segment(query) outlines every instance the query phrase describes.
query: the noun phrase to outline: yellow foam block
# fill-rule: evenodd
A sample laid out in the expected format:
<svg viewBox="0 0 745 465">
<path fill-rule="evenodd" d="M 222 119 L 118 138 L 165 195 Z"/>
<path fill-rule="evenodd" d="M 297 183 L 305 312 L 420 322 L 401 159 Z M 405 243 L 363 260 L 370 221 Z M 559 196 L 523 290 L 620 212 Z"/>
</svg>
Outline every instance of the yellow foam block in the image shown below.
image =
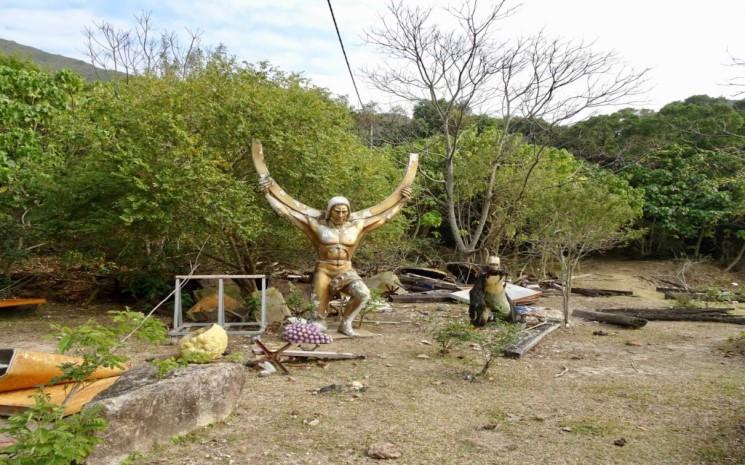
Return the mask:
<svg viewBox="0 0 745 465">
<path fill-rule="evenodd" d="M 67 415 L 73 414 L 78 412 L 99 393 L 110 387 L 119 377 L 116 376 L 107 378 L 84 382 L 68 400 L 64 407 L 64 414 Z M 38 392 L 38 388 L 30 388 L 0 393 L 0 416 L 8 416 L 16 414 L 25 409 L 34 405 L 34 395 Z M 49 396 L 51 402 L 58 405 L 62 405 L 75 383 L 67 383 L 50 386 L 43 388 L 43 393 Z"/>
<path fill-rule="evenodd" d="M 32 388 L 47 384 L 54 378 L 63 374 L 59 366 L 64 363 L 82 363 L 82 358 L 42 352 L 37 352 L 15 349 L 0 349 L 0 392 L 4 392 L 27 388 Z M 99 368 L 88 377 L 88 379 L 101 379 L 119 375 L 124 372 L 126 368 L 117 369 Z"/>
</svg>

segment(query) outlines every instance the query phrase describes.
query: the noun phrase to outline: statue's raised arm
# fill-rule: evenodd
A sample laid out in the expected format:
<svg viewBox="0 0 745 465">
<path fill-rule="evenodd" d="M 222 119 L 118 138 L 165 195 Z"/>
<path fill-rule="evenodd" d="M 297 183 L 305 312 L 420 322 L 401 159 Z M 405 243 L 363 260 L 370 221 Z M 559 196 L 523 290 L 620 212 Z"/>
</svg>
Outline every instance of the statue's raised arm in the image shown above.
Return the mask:
<svg viewBox="0 0 745 465">
<path fill-rule="evenodd" d="M 418 163 L 418 154 L 414 153 L 410 153 L 406 171 L 402 180 L 393 193 L 381 202 L 374 206 L 369 208 L 352 213 L 351 220 L 366 220 L 375 217 L 380 217 L 393 208 L 398 206 L 407 199 L 417 171 Z"/>
<path fill-rule="evenodd" d="M 323 212 L 308 206 L 300 202 L 293 198 L 286 192 L 271 178 L 264 159 L 262 145 L 258 140 L 252 140 L 252 155 L 255 168 L 260 178 L 259 182 L 261 187 L 266 190 L 267 198 L 273 198 L 292 212 L 300 215 L 315 218 L 319 218 L 323 216 Z M 287 212 L 279 212 L 285 214 Z"/>
</svg>

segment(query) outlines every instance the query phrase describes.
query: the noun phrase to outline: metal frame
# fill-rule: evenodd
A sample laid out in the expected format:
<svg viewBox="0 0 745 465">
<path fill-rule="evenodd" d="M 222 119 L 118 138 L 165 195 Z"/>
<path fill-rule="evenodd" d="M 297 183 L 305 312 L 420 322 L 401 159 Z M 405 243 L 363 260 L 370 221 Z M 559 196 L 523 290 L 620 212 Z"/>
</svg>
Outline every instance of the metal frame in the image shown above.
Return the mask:
<svg viewBox="0 0 745 465">
<path fill-rule="evenodd" d="M 206 327 L 214 324 L 213 322 L 193 323 L 184 323 L 181 296 L 181 290 L 183 286 L 188 280 L 195 279 L 218 279 L 218 319 L 217 324 L 224 328 L 228 333 L 232 334 L 258 336 L 264 332 L 267 326 L 266 319 L 266 294 L 267 280 L 266 275 L 177 275 L 175 279 L 173 328 L 169 333 L 170 336 L 182 336 L 187 334 L 191 328 L 200 327 Z M 241 322 L 229 323 L 225 321 L 224 296 L 224 279 L 256 279 L 261 278 L 261 302 L 260 321 L 256 322 Z M 258 327 L 257 329 L 249 330 L 239 329 L 231 330 L 231 328 L 240 328 L 249 326 Z"/>
</svg>

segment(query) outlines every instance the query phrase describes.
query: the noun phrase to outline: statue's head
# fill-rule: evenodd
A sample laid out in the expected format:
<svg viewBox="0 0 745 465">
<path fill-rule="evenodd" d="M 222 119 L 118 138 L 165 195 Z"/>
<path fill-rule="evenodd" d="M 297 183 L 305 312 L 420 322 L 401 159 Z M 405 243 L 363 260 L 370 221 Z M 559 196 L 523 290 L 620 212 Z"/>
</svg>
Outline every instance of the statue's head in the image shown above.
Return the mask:
<svg viewBox="0 0 745 465">
<path fill-rule="evenodd" d="M 487 260 L 487 267 L 491 270 L 499 270 L 501 267 L 501 261 L 499 257 L 497 256 L 489 256 Z"/>
<path fill-rule="evenodd" d="M 336 196 L 329 200 L 326 211 L 326 220 L 330 221 L 336 225 L 340 225 L 345 223 L 348 221 L 351 214 L 351 209 L 349 201 L 344 197 L 340 196 Z"/>
</svg>

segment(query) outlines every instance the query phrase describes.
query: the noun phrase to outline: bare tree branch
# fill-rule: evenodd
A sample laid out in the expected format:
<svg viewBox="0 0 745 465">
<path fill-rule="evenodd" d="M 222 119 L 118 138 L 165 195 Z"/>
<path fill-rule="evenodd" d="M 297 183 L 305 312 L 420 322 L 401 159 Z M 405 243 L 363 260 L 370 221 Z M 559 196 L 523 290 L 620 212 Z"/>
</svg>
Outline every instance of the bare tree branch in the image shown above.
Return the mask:
<svg viewBox="0 0 745 465">
<path fill-rule="evenodd" d="M 464 0 L 460 6 L 447 9 L 453 29 L 434 23 L 432 9 L 405 6 L 401 1 L 390 3 L 387 17 L 381 18 L 381 26 L 367 32 L 366 41 L 377 47 L 388 58 L 382 66 L 367 71 L 368 79 L 381 90 L 412 102 L 425 101 L 432 105 L 439 118 L 441 134 L 445 140 L 443 172 L 447 200 L 448 222 L 458 251 L 469 256 L 486 246 L 486 239 L 493 236 L 491 228 L 499 222 L 490 221 L 490 212 L 498 170 L 510 152 L 515 133 L 511 123 L 516 117 L 529 120 L 534 131 L 546 132 L 558 124 L 573 120 L 598 108 L 628 103 L 642 92 L 646 70 L 639 72 L 625 68 L 614 52 L 601 53 L 593 51 L 592 45 L 547 38 L 543 33 L 511 41 L 499 41 L 496 36 L 498 24 L 515 12 L 515 7 L 509 7 L 506 0 L 481 8 L 477 0 Z M 459 205 L 473 200 L 458 196 L 454 168 L 466 111 L 479 108 L 499 118 L 497 149 L 492 155 L 490 167 L 486 174 L 486 191 L 474 204 Z M 517 195 L 522 195 L 543 151 L 536 150 L 530 159 Z"/>
</svg>

